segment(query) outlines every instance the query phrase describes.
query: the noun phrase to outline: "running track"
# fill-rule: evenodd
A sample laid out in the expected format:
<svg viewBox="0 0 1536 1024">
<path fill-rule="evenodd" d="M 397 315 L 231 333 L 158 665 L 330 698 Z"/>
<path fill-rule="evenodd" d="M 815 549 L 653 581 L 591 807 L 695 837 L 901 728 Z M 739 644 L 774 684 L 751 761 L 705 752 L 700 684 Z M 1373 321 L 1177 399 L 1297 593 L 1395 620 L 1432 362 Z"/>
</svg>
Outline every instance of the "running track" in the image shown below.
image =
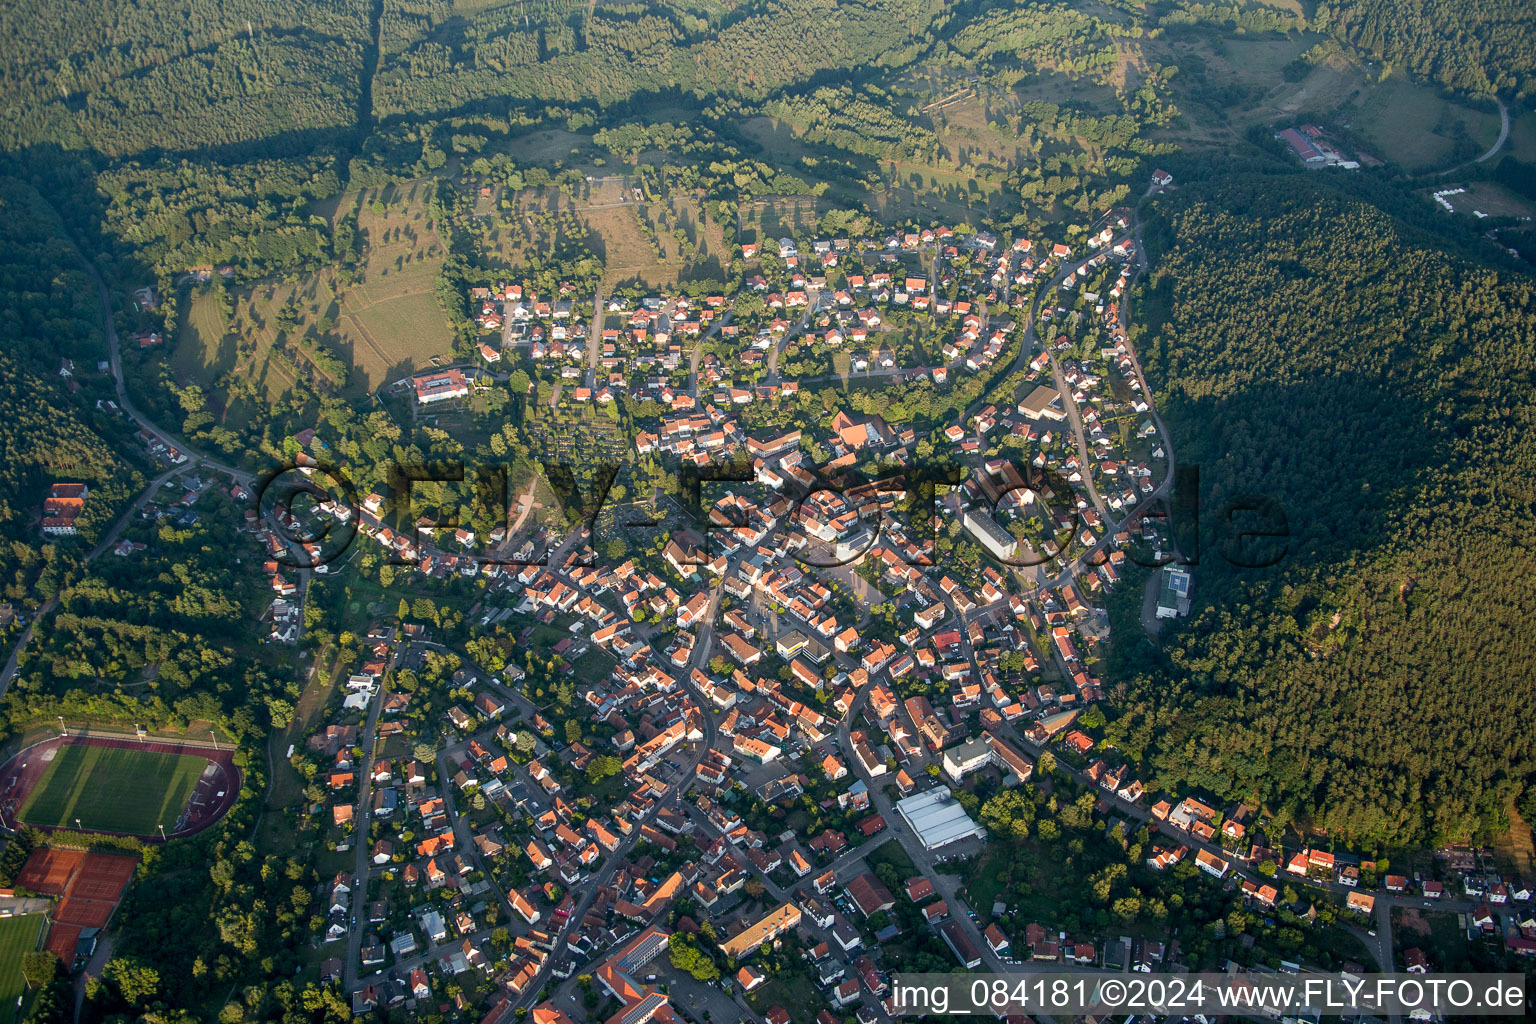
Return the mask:
<svg viewBox="0 0 1536 1024">
<path fill-rule="evenodd" d="M 241 776 L 233 764 L 234 749 L 228 747 L 216 749 L 201 745 L 166 741 L 141 741 L 125 738 L 72 735 L 44 740 L 24 749 L 0 766 L 0 826 L 13 830 L 20 827 L 16 815 L 47 768 L 49 761 L 43 755 L 64 745 L 85 745 L 199 756 L 217 765 L 220 771 L 212 777 L 200 778 L 174 830 L 167 831 L 167 838 L 183 837 L 197 833 L 222 817 L 233 805 L 240 790 Z M 158 831 L 152 835 L 136 835 L 144 841 L 161 842 Z M 88 828 L 82 831 L 100 834 L 132 835 Z M 54 829 L 37 826 L 48 832 Z"/>
</svg>

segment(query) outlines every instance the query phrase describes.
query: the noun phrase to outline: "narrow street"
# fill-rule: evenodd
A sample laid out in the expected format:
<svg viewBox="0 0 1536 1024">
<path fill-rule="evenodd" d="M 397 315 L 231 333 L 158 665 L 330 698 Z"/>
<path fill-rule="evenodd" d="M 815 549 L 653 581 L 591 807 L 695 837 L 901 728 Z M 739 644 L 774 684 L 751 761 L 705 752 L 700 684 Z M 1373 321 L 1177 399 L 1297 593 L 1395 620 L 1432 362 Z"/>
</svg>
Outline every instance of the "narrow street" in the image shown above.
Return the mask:
<svg viewBox="0 0 1536 1024">
<path fill-rule="evenodd" d="M 371 779 L 378 720 L 384 701 L 382 687 L 371 700 L 360 743 L 362 754 L 356 767 L 359 784 L 353 833 L 356 849 L 352 893 L 352 910 L 344 966 L 344 984 L 349 992 L 357 986 L 361 944 L 365 928 L 358 923 L 367 921 L 367 895 L 371 858 L 370 839 Z"/>
</svg>

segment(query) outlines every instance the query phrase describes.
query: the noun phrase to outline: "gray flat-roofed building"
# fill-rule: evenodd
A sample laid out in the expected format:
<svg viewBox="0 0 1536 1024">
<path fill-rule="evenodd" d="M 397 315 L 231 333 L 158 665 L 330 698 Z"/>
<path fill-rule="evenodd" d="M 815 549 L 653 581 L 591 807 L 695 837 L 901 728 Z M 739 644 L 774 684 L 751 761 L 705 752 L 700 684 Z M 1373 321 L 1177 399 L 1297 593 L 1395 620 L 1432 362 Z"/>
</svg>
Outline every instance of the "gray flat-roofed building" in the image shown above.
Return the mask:
<svg viewBox="0 0 1536 1024">
<path fill-rule="evenodd" d="M 1188 571 L 1171 566 L 1164 566 L 1155 615 L 1160 619 L 1188 616 L 1190 609 L 1190 594 L 1192 578 Z"/>
<path fill-rule="evenodd" d="M 977 738 L 946 749 L 943 754 L 943 767 L 953 782 L 960 783 L 966 775 L 984 768 L 992 759 L 992 749 L 983 739 Z"/>
<path fill-rule="evenodd" d="M 969 817 L 962 806 L 953 797 L 946 788 L 941 787 L 898 801 L 896 809 L 926 848 L 930 850 L 969 838 L 984 839 L 986 835 L 985 829 Z"/>
<path fill-rule="evenodd" d="M 973 508 L 965 511 L 962 518 L 963 526 L 995 557 L 1001 559 L 1011 559 L 1016 555 L 1020 541 L 1005 529 L 983 509 Z"/>
</svg>

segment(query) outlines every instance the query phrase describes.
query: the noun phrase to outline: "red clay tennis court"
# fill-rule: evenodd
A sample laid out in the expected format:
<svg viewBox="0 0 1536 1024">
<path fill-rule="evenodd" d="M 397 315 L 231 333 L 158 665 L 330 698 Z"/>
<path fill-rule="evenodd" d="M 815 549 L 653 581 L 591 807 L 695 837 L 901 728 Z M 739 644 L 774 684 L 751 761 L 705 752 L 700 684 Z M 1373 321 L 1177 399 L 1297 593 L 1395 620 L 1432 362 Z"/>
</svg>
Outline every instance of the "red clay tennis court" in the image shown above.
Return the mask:
<svg viewBox="0 0 1536 1024">
<path fill-rule="evenodd" d="M 36 892 L 54 896 L 63 896 L 70 881 L 86 858 L 84 851 L 62 850 L 39 848 L 31 854 L 16 879 L 17 885 Z"/>
<path fill-rule="evenodd" d="M 56 953 L 66 965 L 72 963 L 77 940 L 84 928 L 106 927 L 138 863 L 138 857 L 41 848 L 33 851 L 17 878 L 17 884 L 33 891 L 63 897 L 53 912 L 46 948 Z"/>
<path fill-rule="evenodd" d="M 138 862 L 138 857 L 89 853 L 80 867 L 70 893 L 71 897 L 115 902 L 131 879 Z"/>
<path fill-rule="evenodd" d="M 45 948 L 55 953 L 66 966 L 73 963 L 76 945 L 82 930 L 81 926 L 56 923 L 50 926 L 49 933 Z"/>
<path fill-rule="evenodd" d="M 56 923 L 100 928 L 106 926 L 116 905 L 116 901 L 81 899 L 71 896 L 57 907 L 53 916 Z"/>
</svg>

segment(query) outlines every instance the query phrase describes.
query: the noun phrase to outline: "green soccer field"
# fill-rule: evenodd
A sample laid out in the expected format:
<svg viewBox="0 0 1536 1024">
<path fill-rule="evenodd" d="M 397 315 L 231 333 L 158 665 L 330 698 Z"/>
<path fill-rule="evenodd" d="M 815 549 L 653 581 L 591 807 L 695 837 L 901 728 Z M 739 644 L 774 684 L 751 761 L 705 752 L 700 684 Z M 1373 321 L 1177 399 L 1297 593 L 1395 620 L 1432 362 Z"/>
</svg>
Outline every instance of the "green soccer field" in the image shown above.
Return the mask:
<svg viewBox="0 0 1536 1024">
<path fill-rule="evenodd" d="M 0 1024 L 11 1024 L 16 1018 L 17 1000 L 26 988 L 21 968 L 23 955 L 36 949 L 44 919 L 40 914 L 0 919 Z"/>
<path fill-rule="evenodd" d="M 74 827 L 77 819 L 83 829 L 153 835 L 159 825 L 171 831 L 208 762 L 203 757 L 121 748 L 70 745 L 61 748 L 25 801 L 18 816 L 22 822 L 43 827 Z"/>
</svg>

